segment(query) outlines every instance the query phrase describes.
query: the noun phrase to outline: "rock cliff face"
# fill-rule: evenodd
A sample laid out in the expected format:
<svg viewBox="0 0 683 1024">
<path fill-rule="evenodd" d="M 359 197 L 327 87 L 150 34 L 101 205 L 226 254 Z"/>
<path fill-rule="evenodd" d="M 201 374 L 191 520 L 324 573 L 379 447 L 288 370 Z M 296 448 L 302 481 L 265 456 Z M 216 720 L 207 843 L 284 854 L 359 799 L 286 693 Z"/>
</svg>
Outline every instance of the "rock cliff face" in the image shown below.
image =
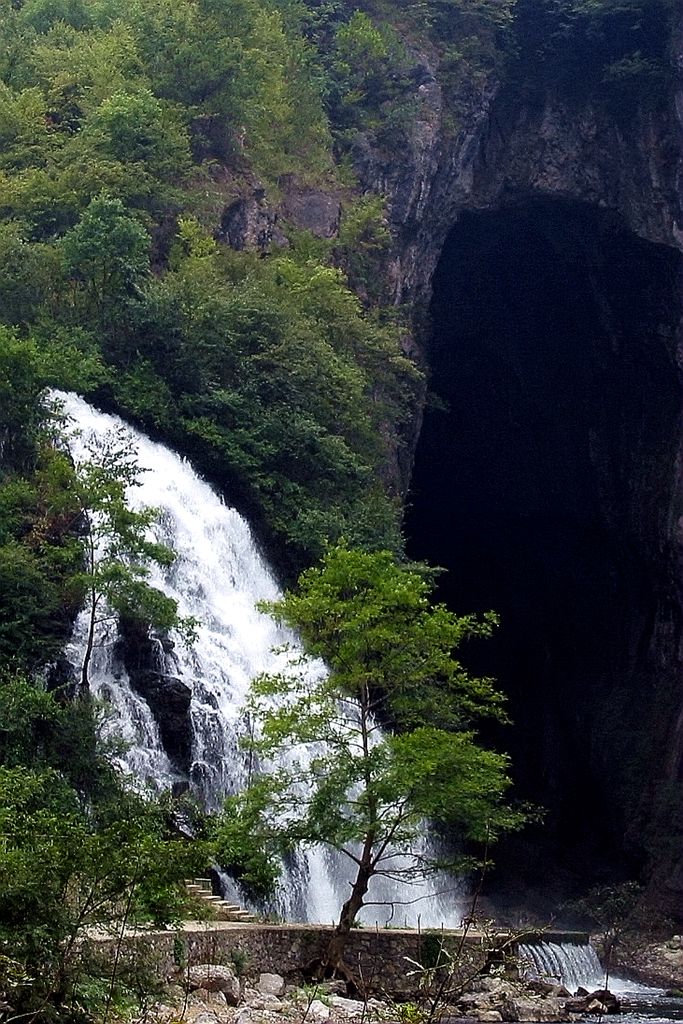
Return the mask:
<svg viewBox="0 0 683 1024">
<path fill-rule="evenodd" d="M 509 694 L 516 735 L 500 739 L 514 754 L 519 792 L 549 808 L 543 833 L 508 848 L 500 885 L 510 903 L 523 904 L 539 876 L 558 893 L 646 869 L 653 879 L 650 896 L 670 913 L 681 913 L 683 889 L 681 818 L 682 743 L 680 547 L 680 450 L 681 394 L 678 355 L 681 286 L 678 128 L 673 111 L 637 109 L 625 124 L 598 103 L 577 103 L 549 93 L 532 100 L 488 81 L 469 101 L 456 133 L 443 131 L 445 100 L 426 65 L 411 152 L 398 161 L 367 148 L 357 153 L 357 166 L 366 185 L 391 196 L 391 217 L 397 242 L 388 273 L 395 300 L 431 307 L 431 320 L 420 336 L 435 390 L 452 411 L 427 413 L 416 464 L 408 523 L 413 552 L 451 570 L 442 594 L 458 609 L 497 607 L 504 620 L 496 651 L 481 666 L 496 673 Z M 556 866 L 549 879 L 548 856 Z"/>
<path fill-rule="evenodd" d="M 624 124 L 619 124 L 611 113 L 592 103 L 582 106 L 555 94 L 526 101 L 513 87 L 501 88 L 491 79 L 459 103 L 459 129 L 443 128 L 449 103 L 426 62 L 417 92 L 420 113 L 414 125 L 410 149 L 398 156 L 359 146 L 354 164 L 365 187 L 389 195 L 392 226 L 397 240 L 390 270 L 396 302 L 428 301 L 431 293 L 431 281 L 447 235 L 464 210 L 492 210 L 542 197 L 577 201 L 612 211 L 637 236 L 666 245 L 675 245 L 680 207 L 676 181 L 679 151 L 673 117 L 638 109 Z"/>
</svg>

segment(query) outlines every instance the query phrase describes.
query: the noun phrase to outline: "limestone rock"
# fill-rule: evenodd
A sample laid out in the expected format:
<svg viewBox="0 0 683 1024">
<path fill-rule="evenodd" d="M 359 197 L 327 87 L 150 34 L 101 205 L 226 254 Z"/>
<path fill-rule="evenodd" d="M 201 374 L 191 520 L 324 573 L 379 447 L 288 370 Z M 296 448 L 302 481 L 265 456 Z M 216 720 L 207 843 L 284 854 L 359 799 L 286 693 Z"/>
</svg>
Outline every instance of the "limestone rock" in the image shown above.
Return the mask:
<svg viewBox="0 0 683 1024">
<path fill-rule="evenodd" d="M 617 997 L 607 990 L 597 990 L 584 996 L 579 996 L 566 1000 L 564 1006 L 565 1011 L 569 1013 L 576 1013 L 616 1014 L 621 1012 L 621 1005 Z"/>
<path fill-rule="evenodd" d="M 194 1016 L 192 1024 L 219 1024 L 219 1017 L 213 1012 L 201 1012 L 195 1016 Z"/>
<path fill-rule="evenodd" d="M 308 1014 L 309 1016 L 315 1019 L 322 1020 L 330 1018 L 330 1008 L 324 1004 L 321 1000 L 315 999 L 307 1006 Z"/>
<path fill-rule="evenodd" d="M 283 210 L 285 217 L 300 229 L 308 230 L 318 238 L 333 238 L 338 232 L 341 214 L 341 205 L 339 196 L 318 190 L 305 188 L 291 184 L 284 197 Z"/>
<path fill-rule="evenodd" d="M 283 1004 L 279 998 L 270 994 L 258 994 L 248 1002 L 251 1009 L 258 1010 L 262 1010 L 279 1013 L 283 1011 L 284 1007 Z"/>
<path fill-rule="evenodd" d="M 341 996 L 346 996 L 347 992 L 347 983 L 342 979 L 332 979 L 326 983 L 326 988 L 329 993 Z"/>
<path fill-rule="evenodd" d="M 228 1005 L 237 1006 L 241 999 L 240 983 L 232 968 L 224 965 L 213 965 L 206 964 L 190 967 L 188 974 L 188 981 L 191 989 L 204 989 L 210 992 L 222 992 Z"/>
<path fill-rule="evenodd" d="M 263 973 L 259 975 L 259 980 L 256 987 L 259 993 L 263 995 L 269 995 L 279 997 L 284 996 L 286 989 L 286 984 L 285 980 L 281 975 L 272 973 Z"/>
</svg>

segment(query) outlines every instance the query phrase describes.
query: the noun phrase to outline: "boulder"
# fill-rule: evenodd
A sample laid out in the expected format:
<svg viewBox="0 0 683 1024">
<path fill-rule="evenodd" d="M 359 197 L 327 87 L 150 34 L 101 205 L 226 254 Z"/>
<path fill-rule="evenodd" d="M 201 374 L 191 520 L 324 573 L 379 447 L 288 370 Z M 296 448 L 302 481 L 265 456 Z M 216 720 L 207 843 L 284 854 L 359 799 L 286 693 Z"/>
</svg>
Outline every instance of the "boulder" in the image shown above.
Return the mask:
<svg viewBox="0 0 683 1024">
<path fill-rule="evenodd" d="M 283 203 L 284 217 L 298 228 L 309 231 L 318 238 L 334 238 L 339 230 L 342 210 L 340 196 L 326 191 L 304 187 L 293 181 L 286 181 Z"/>
<path fill-rule="evenodd" d="M 256 987 L 260 994 L 274 996 L 279 998 L 285 994 L 286 988 L 285 980 L 281 975 L 272 973 L 263 973 L 259 975 L 259 980 Z"/>
<path fill-rule="evenodd" d="M 571 992 L 563 985 L 541 979 L 534 979 L 527 982 L 526 987 L 531 991 L 543 995 L 549 995 L 555 997 L 571 997 Z"/>
<path fill-rule="evenodd" d="M 612 1014 L 621 1013 L 621 1004 L 614 994 L 606 990 L 597 990 L 589 994 L 572 998 L 565 1001 L 564 1008 L 566 1012 L 582 1014 L 587 1013 Z"/>
<path fill-rule="evenodd" d="M 477 1019 L 485 1024 L 495 1024 L 502 1021 L 503 1017 L 500 1011 L 494 1010 L 482 1010 L 477 1015 Z"/>
<path fill-rule="evenodd" d="M 491 976 L 483 976 L 478 981 L 477 990 L 483 992 L 490 992 L 488 993 L 498 992 L 503 988 L 504 982 L 502 978 Z"/>
<path fill-rule="evenodd" d="M 332 979 L 326 983 L 327 991 L 331 994 L 335 994 L 341 996 L 346 996 L 348 989 L 347 982 L 342 979 Z"/>
<path fill-rule="evenodd" d="M 196 989 L 189 997 L 188 1004 L 196 1007 L 198 1011 L 208 1010 L 220 1015 L 225 1013 L 227 1005 L 225 994 L 221 991 L 211 991 L 204 989 Z"/>
<path fill-rule="evenodd" d="M 190 967 L 188 973 L 188 981 L 190 989 L 202 989 L 212 992 L 222 992 L 228 1005 L 237 1006 L 241 999 L 240 983 L 233 969 L 225 965 L 216 965 L 204 964 Z"/>
<path fill-rule="evenodd" d="M 322 1020 L 330 1018 L 330 1008 L 324 1004 L 321 1000 L 313 999 L 307 1008 L 307 1013 L 311 1018 Z"/>
<path fill-rule="evenodd" d="M 254 189 L 253 194 L 239 198 L 224 210 L 221 220 L 221 225 L 217 236 L 220 241 L 226 242 L 237 251 L 256 251 L 267 254 L 272 248 L 286 248 L 290 244 L 279 226 L 279 217 L 277 211 L 269 205 L 262 189 Z"/>
</svg>

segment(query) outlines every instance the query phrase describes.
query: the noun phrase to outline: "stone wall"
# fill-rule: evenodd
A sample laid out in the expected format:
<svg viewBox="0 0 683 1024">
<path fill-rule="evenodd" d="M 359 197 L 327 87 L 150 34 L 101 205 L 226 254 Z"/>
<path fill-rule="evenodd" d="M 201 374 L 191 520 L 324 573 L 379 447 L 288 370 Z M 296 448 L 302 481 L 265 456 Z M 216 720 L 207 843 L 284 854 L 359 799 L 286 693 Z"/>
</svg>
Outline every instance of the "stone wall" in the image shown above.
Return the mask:
<svg viewBox="0 0 683 1024">
<path fill-rule="evenodd" d="M 125 939 L 126 959 L 140 959 L 163 979 L 175 979 L 189 966 L 208 963 L 233 965 L 248 981 L 256 981 L 260 973 L 275 973 L 283 975 L 288 983 L 299 983 L 323 956 L 333 931 L 331 927 L 312 925 L 242 925 L 225 922 L 196 923 L 192 921 L 176 931 L 143 931 L 129 934 Z M 351 932 L 345 960 L 355 976 L 360 978 L 369 992 L 396 998 L 410 998 L 418 990 L 419 978 L 414 963 L 433 967 L 442 944 L 450 954 L 462 953 L 462 945 L 469 966 L 483 965 L 491 949 L 491 939 L 471 932 L 463 942 L 462 933 L 454 932 L 371 929 L 358 929 Z M 90 952 L 110 958 L 115 943 L 113 939 L 92 939 Z M 587 942 L 588 935 L 576 933 L 556 933 L 549 938 L 554 941 Z M 533 941 L 533 936 L 525 936 L 524 941 Z"/>
</svg>

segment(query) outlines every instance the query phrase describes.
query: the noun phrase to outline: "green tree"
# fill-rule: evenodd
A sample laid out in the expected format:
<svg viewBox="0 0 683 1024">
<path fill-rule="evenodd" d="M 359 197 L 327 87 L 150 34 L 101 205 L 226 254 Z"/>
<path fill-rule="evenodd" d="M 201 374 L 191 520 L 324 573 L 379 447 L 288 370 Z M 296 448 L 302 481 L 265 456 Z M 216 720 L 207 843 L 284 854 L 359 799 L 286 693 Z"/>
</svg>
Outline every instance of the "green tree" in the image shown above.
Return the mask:
<svg viewBox="0 0 683 1024">
<path fill-rule="evenodd" d="M 164 630 L 177 626 L 189 638 L 192 634 L 192 622 L 178 618 L 176 602 L 147 582 L 150 562 L 168 566 L 175 559 L 171 549 L 150 539 L 148 530 L 158 516 L 155 508 L 131 509 L 126 491 L 138 484 L 140 471 L 127 433 L 123 429 L 87 443 L 87 458 L 76 461 L 76 478 L 73 490 L 84 526 L 85 565 L 75 581 L 85 594 L 87 619 L 86 640 L 80 679 L 81 695 L 88 693 L 88 675 L 98 627 L 122 614 L 131 615 Z"/>
<path fill-rule="evenodd" d="M 186 132 L 170 108 L 154 97 L 150 91 L 145 89 L 137 93 L 117 92 L 107 98 L 89 117 L 86 130 L 88 138 L 94 148 L 108 157 L 124 162 L 143 162 L 146 171 L 162 179 L 180 178 L 190 167 L 189 139 Z"/>
<path fill-rule="evenodd" d="M 420 877 L 438 868 L 436 859 L 414 848 L 427 820 L 454 824 L 469 841 L 489 843 L 501 832 L 521 826 L 525 815 L 505 805 L 504 798 L 509 785 L 507 757 L 481 747 L 473 727 L 482 716 L 504 719 L 503 699 L 490 679 L 470 676 L 453 654 L 465 638 L 490 635 L 496 617 L 460 617 L 429 601 L 430 585 L 421 568 L 398 564 L 389 552 L 366 553 L 341 546 L 330 549 L 320 566 L 303 572 L 296 591 L 286 593 L 281 600 L 263 605 L 277 620 L 297 630 L 307 653 L 280 674 L 263 676 L 254 681 L 251 709 L 261 727 L 254 749 L 273 764 L 279 752 L 301 743 L 313 751 L 310 767 L 272 767 L 269 799 L 265 799 L 262 776 L 241 797 L 242 804 L 259 810 L 260 835 L 271 843 L 325 844 L 347 855 L 356 873 L 328 952 L 328 965 L 338 969 L 348 933 L 364 903 L 373 875 Z M 310 658 L 325 658 L 327 674 L 311 665 Z"/>
<path fill-rule="evenodd" d="M 0 949 L 8 949 L 21 969 L 9 992 L 3 985 L 3 973 L 0 964 L 0 996 L 10 1001 L 15 1012 L 35 1020 L 84 1019 L 84 981 L 104 994 L 116 985 L 117 961 L 89 959 L 82 943 L 88 929 L 106 927 L 119 935 L 124 924 L 150 920 L 162 925 L 178 919 L 182 905 L 182 879 L 202 868 L 207 860 L 202 842 L 189 843 L 171 835 L 164 806 L 126 792 L 113 776 L 107 801 L 85 805 L 81 794 L 68 783 L 62 772 L 44 765 L 11 767 L 0 764 Z M 102 755 L 99 751 L 90 763 L 91 771 L 99 771 Z"/>
<path fill-rule="evenodd" d="M 141 224 L 127 213 L 122 202 L 103 193 L 91 202 L 79 223 L 64 236 L 61 247 L 67 273 L 82 290 L 85 300 L 85 313 L 96 318 L 101 324 L 110 325 L 120 314 L 121 308 L 135 293 L 136 284 L 149 272 L 149 236 Z"/>
</svg>

